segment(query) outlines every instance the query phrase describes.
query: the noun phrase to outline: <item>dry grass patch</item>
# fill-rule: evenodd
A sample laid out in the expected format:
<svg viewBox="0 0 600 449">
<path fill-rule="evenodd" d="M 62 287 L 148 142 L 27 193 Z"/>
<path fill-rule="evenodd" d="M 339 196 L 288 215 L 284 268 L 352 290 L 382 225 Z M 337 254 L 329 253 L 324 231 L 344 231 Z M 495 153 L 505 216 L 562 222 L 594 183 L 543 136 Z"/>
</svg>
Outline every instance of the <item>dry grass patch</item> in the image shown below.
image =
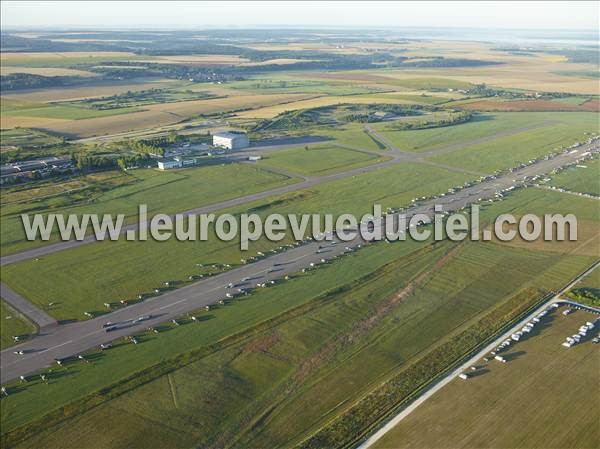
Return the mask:
<svg viewBox="0 0 600 449">
<path fill-rule="evenodd" d="M 588 220 L 578 220 L 577 227 L 577 241 L 571 241 L 567 240 L 561 241 L 557 241 L 556 229 L 553 230 L 553 235 L 552 240 L 546 241 L 543 238 L 543 227 L 542 230 L 542 236 L 535 240 L 531 241 L 524 240 L 517 233 L 517 237 L 510 241 L 504 242 L 495 237 L 491 240 L 497 244 L 534 251 L 543 251 L 564 254 L 572 254 L 576 255 L 597 257 L 600 249 L 600 231 L 597 222 Z M 514 229 L 518 232 L 517 225 L 509 225 L 505 224 L 502 228 L 507 232 Z M 565 233 L 565 240 L 569 235 L 568 228 Z M 521 217 L 516 217 L 518 222 Z M 543 225 L 543 220 L 541 216 L 540 218 Z"/>
<path fill-rule="evenodd" d="M 0 75 L 4 76 L 16 73 L 22 73 L 45 76 L 70 76 L 91 77 L 98 76 L 97 74 L 92 72 L 74 69 L 64 68 L 57 68 L 45 67 L 39 68 L 19 67 L 2 65 L 0 69 Z"/>
</svg>

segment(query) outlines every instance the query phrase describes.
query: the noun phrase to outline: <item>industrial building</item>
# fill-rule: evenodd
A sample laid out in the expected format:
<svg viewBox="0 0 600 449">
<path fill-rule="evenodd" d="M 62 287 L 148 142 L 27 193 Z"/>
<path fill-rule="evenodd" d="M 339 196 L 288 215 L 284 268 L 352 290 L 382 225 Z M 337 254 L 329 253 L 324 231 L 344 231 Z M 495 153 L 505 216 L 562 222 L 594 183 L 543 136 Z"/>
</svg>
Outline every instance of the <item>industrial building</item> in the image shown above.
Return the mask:
<svg viewBox="0 0 600 449">
<path fill-rule="evenodd" d="M 216 147 L 220 147 L 232 150 L 235 150 L 245 148 L 249 146 L 249 139 L 245 133 L 237 132 L 220 132 L 213 135 L 213 145 Z"/>
<path fill-rule="evenodd" d="M 180 168 L 183 166 L 181 159 L 169 158 L 165 158 L 157 161 L 158 167 L 161 170 Z"/>
</svg>

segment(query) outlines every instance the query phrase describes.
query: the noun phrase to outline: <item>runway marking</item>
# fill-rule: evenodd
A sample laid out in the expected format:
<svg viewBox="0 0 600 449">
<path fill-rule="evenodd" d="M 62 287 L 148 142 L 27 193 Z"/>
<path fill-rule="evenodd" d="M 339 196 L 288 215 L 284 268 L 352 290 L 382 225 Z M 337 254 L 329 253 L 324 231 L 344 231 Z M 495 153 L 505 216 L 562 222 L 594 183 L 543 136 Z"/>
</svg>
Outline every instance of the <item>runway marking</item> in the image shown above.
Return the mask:
<svg viewBox="0 0 600 449">
<path fill-rule="evenodd" d="M 188 298 L 186 298 L 166 305 L 159 308 L 159 310 L 162 310 L 173 306 L 180 303 L 187 301 Z"/>
<path fill-rule="evenodd" d="M 46 349 L 42 351 L 39 352 L 41 353 L 46 352 L 68 344 L 72 342 L 72 340 L 69 340 L 60 344 Z"/>
</svg>

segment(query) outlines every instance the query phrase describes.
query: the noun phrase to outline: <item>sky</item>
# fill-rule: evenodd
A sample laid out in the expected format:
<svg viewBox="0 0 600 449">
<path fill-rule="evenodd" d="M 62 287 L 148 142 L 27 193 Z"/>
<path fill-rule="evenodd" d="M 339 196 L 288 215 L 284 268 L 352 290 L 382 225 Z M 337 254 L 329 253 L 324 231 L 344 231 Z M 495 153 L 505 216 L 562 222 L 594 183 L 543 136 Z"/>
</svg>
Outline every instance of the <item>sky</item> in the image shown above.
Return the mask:
<svg viewBox="0 0 600 449">
<path fill-rule="evenodd" d="M 57 27 L 100 28 L 145 27 L 178 28 L 227 27 L 313 26 L 366 27 L 447 27 L 513 29 L 563 29 L 568 30 L 599 29 L 600 4 L 595 1 L 581 2 L 541 1 L 513 2 L 445 2 L 370 2 L 366 1 L 306 2 L 266 2 L 118 1 L 19 1 L 1 0 L 1 28 L 53 28 Z"/>
</svg>

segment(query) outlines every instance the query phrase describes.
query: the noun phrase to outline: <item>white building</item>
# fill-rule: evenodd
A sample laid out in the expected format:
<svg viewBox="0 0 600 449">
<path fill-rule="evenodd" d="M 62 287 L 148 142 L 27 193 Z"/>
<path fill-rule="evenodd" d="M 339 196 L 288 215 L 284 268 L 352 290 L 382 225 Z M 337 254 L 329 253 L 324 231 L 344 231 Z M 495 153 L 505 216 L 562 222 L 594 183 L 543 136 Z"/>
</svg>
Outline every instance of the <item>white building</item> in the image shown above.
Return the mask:
<svg viewBox="0 0 600 449">
<path fill-rule="evenodd" d="M 249 146 L 249 140 L 246 134 L 242 133 L 232 132 L 220 132 L 213 135 L 213 145 L 217 147 L 221 147 L 226 148 L 231 150 L 235 150 L 245 148 Z"/>
<path fill-rule="evenodd" d="M 158 166 L 159 170 L 164 170 L 177 168 L 181 168 L 183 165 L 181 159 L 167 159 L 169 158 L 165 159 L 158 160 Z"/>
</svg>

